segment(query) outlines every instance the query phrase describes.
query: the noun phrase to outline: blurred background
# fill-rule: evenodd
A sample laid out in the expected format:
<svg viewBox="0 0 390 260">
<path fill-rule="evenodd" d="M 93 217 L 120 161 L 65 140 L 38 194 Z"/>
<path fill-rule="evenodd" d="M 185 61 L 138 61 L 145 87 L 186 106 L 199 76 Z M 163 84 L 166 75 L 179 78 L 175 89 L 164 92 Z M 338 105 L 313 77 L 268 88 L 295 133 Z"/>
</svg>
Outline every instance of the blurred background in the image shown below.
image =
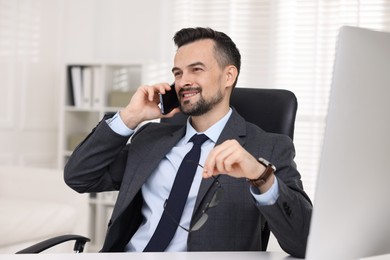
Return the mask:
<svg viewBox="0 0 390 260">
<path fill-rule="evenodd" d="M 296 146 L 298 168 L 301 173 L 307 193 L 313 200 L 331 82 L 335 49 L 339 27 L 349 25 L 390 32 L 390 0 L 194 0 L 0 0 L 0 108 L 3 112 L 0 118 L 0 183 L 1 223 L 7 223 L 6 216 L 13 218 L 17 203 L 8 204 L 8 198 L 20 198 L 25 215 L 31 216 L 32 209 L 26 210 L 26 198 L 41 202 L 47 200 L 48 194 L 59 193 L 59 198 L 52 200 L 68 207 L 71 213 L 64 221 L 74 218 L 68 230 L 60 230 L 56 232 L 80 232 L 93 238 L 95 248 L 91 245 L 91 252 L 99 248 L 110 211 L 115 200 L 115 193 L 102 196 L 93 195 L 86 197 L 76 194 L 64 187 L 62 181 L 62 168 L 73 148 L 68 143 L 92 128 L 106 111 L 117 111 L 122 106 L 118 103 L 109 103 L 116 87 L 116 80 L 125 81 L 125 90 L 133 90 L 140 84 L 172 81 L 171 69 L 175 49 L 172 39 L 175 32 L 183 27 L 206 26 L 227 33 L 236 43 L 242 54 L 242 70 L 237 87 L 266 88 L 281 88 L 293 91 L 299 100 L 294 141 Z M 95 82 L 101 82 L 99 97 L 103 102 L 98 105 L 77 106 L 74 102 L 71 90 L 77 83 L 69 71 L 75 67 L 96 69 L 100 71 Z M 1 231 L 0 252 L 7 252 L 5 248 L 19 248 L 21 242 L 29 244 L 28 234 L 16 233 L 14 228 Z M 29 232 L 40 235 L 32 240 L 37 240 L 54 234 L 42 234 L 38 230 Z M 38 190 L 42 190 L 42 197 L 30 197 Z M 67 214 L 57 210 L 50 217 Z M 15 225 L 19 226 L 25 219 L 18 219 Z M 99 89 L 94 84 L 92 89 Z M 56 176 L 52 182 L 47 181 Z"/>
</svg>

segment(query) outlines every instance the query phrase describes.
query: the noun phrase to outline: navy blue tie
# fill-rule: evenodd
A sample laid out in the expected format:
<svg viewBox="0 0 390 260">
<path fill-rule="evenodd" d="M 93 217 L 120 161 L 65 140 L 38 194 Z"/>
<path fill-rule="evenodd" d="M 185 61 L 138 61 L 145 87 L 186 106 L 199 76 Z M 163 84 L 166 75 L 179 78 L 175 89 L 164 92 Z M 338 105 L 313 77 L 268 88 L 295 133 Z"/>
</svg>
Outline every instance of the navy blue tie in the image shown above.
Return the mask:
<svg viewBox="0 0 390 260">
<path fill-rule="evenodd" d="M 195 135 L 189 140 L 194 143 L 194 144 L 191 150 L 185 156 L 179 168 L 174 181 L 170 194 L 166 203 L 164 211 L 156 229 L 152 237 L 143 252 L 164 252 L 171 241 L 178 227 L 178 223 L 180 223 L 181 216 L 188 197 L 189 192 L 198 166 L 201 150 L 201 146 L 208 138 L 206 135 L 202 134 L 199 135 Z"/>
</svg>

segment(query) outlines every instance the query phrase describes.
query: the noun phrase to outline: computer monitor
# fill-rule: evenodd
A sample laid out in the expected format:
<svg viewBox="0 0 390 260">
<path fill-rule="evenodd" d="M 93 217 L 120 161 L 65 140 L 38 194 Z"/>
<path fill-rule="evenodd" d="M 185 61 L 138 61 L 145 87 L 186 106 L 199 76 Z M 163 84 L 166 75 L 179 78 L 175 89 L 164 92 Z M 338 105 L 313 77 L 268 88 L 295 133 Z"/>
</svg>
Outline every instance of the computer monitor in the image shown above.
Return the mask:
<svg viewBox="0 0 390 260">
<path fill-rule="evenodd" d="M 380 32 L 354 27 L 342 27 L 339 33 L 327 120 L 313 210 L 311 226 L 305 258 L 318 260 L 325 259 L 340 259 L 344 260 L 390 253 L 390 33 Z"/>
</svg>

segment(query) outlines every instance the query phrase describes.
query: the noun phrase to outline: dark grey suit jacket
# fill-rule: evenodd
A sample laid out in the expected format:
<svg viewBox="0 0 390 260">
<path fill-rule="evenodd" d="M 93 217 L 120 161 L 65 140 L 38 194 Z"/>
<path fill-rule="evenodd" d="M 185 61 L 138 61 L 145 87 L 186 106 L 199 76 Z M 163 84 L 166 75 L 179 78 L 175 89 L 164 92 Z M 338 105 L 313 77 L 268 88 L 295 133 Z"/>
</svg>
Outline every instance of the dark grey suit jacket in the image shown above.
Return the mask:
<svg viewBox="0 0 390 260">
<path fill-rule="evenodd" d="M 256 204 L 250 192 L 248 183 L 243 179 L 237 179 L 221 174 L 219 180 L 225 193 L 218 206 L 208 210 L 209 220 L 200 230 L 189 233 L 187 244 L 189 251 L 257 251 L 264 250 L 262 243 L 262 234 L 266 221 L 281 246 L 286 252 L 297 257 L 304 257 L 312 208 L 310 200 L 303 190 L 299 173 L 294 162 L 295 150 L 291 139 L 287 136 L 268 133 L 254 125 L 247 122 L 234 110 L 233 113 L 222 132 L 217 144 L 229 139 L 235 139 L 256 158 L 261 157 L 268 159 L 277 167 L 276 177 L 278 178 L 280 196 L 275 204 L 270 206 L 260 206 Z M 127 138 L 114 133 L 103 119 L 92 132 L 76 149 L 65 166 L 64 175 L 66 183 L 78 192 L 96 192 L 114 190 L 119 190 L 118 198 L 111 218 L 102 251 L 122 251 L 142 221 L 141 211 L 142 201 L 141 187 L 162 159 L 185 134 L 185 127 L 156 123 L 147 124 L 134 134 L 129 144 Z M 215 188 L 212 178 L 202 180 L 193 214 L 192 223 L 198 219 L 204 206 L 207 190 Z"/>
</svg>

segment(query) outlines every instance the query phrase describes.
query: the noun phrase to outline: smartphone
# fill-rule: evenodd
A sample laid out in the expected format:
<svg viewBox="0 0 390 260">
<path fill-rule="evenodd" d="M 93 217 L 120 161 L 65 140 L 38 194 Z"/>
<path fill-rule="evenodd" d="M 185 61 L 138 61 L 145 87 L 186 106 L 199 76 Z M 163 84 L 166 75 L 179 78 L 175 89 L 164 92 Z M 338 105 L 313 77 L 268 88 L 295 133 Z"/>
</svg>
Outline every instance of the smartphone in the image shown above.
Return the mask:
<svg viewBox="0 0 390 260">
<path fill-rule="evenodd" d="M 171 86 L 171 90 L 166 92 L 165 94 L 159 94 L 160 100 L 160 105 L 161 113 L 165 115 L 172 111 L 174 108 L 179 107 L 179 101 L 175 90 L 175 86 L 173 83 Z"/>
</svg>

